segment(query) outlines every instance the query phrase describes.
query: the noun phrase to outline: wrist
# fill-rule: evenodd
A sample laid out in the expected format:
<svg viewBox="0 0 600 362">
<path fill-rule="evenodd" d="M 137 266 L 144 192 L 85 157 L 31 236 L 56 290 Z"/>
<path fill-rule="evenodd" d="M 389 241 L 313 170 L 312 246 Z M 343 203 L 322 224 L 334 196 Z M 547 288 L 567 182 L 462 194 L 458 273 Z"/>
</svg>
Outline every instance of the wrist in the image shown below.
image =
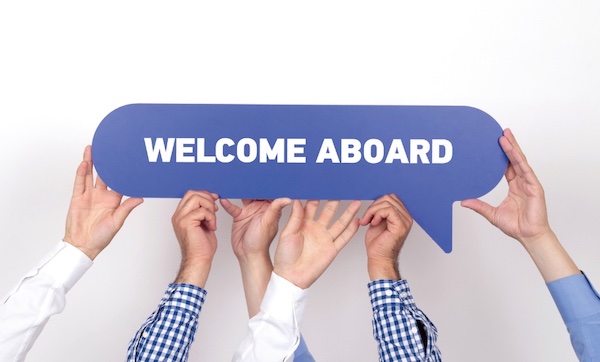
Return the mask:
<svg viewBox="0 0 600 362">
<path fill-rule="evenodd" d="M 550 232 L 542 237 L 532 240 L 528 244 L 523 243 L 528 253 L 541 274 L 546 283 L 569 276 L 579 274 L 580 270 L 563 247 L 554 233 Z"/>
<path fill-rule="evenodd" d="M 369 276 L 371 281 L 381 279 L 398 280 L 402 279 L 398 267 L 398 263 L 394 261 L 386 260 L 368 259 L 368 270 Z"/>
<path fill-rule="evenodd" d="M 542 232 L 532 236 L 519 238 L 519 240 L 528 253 L 536 252 L 534 251 L 541 246 L 558 242 L 558 238 L 557 237 L 552 230 L 548 227 L 547 229 Z"/>
<path fill-rule="evenodd" d="M 84 254 L 93 261 L 100 253 L 103 250 L 97 250 L 78 245 L 77 245 L 69 240 L 66 239 L 69 239 L 65 237 L 64 239 L 63 237 L 63 241 L 71 245 L 76 248 Z"/>
<path fill-rule="evenodd" d="M 248 253 L 237 255 L 236 256 L 240 265 L 245 264 L 250 264 L 250 265 L 267 263 L 272 266 L 269 250 L 264 251 L 251 253 Z"/>
</svg>

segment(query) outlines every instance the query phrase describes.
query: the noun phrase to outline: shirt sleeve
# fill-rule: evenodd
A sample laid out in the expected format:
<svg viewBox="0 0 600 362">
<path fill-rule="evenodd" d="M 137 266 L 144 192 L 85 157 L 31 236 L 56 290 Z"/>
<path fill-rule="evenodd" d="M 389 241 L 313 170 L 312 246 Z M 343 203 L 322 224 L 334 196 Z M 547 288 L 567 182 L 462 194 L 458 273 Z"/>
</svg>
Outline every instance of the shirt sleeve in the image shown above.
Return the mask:
<svg viewBox="0 0 600 362">
<path fill-rule="evenodd" d="M 68 243 L 61 241 L 44 258 L 39 265 L 30 271 L 5 298 L 0 306 L 0 357 L 0 361 L 23 361 L 35 341 L 52 315 L 57 314 L 63 311 L 66 303 L 65 295 L 92 265 L 92 261 L 80 250 Z"/>
<path fill-rule="evenodd" d="M 274 273 L 272 273 L 259 313 L 249 321 L 247 334 L 235 353 L 233 358 L 233 362 L 270 362 L 293 361 L 295 352 L 300 343 L 300 326 L 306 303 L 308 291 L 300 288 Z"/>
<path fill-rule="evenodd" d="M 368 284 L 373 313 L 373 334 L 378 344 L 379 354 L 379 361 L 403 361 L 436 362 L 441 361 L 441 354 L 437 346 L 437 330 L 434 325 L 421 310 L 417 308 L 409 288 L 407 281 L 403 280 L 396 281 L 392 280 L 375 280 Z M 427 339 L 425 346 L 419 331 L 419 325 L 423 328 Z"/>
<path fill-rule="evenodd" d="M 169 285 L 157 308 L 143 324 L 129 343 L 127 357 L 127 362 L 140 361 L 187 361 L 190 347 L 196 333 L 199 315 L 207 294 L 205 290 L 197 286 L 183 283 Z"/>
<path fill-rule="evenodd" d="M 584 273 L 563 278 L 549 283 L 546 283 L 563 319 L 569 332 L 572 345 L 580 361 L 590 362 L 591 361 L 600 361 L 600 297 L 594 289 Z"/>
<path fill-rule="evenodd" d="M 302 335 L 300 335 L 300 341 L 298 346 L 294 353 L 293 362 L 315 362 L 314 358 L 310 352 Z"/>
</svg>

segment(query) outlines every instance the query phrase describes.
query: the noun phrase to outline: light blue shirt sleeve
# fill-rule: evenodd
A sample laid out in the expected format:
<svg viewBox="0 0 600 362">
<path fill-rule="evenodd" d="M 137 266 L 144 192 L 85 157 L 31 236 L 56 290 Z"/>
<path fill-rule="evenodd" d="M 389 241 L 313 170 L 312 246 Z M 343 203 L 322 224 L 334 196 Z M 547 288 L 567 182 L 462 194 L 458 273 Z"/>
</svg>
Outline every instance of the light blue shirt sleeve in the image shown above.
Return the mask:
<svg viewBox="0 0 600 362">
<path fill-rule="evenodd" d="M 300 342 L 297 348 L 294 353 L 294 362 L 315 362 L 315 360 L 309 351 L 305 342 L 301 334 L 300 338 Z"/>
<path fill-rule="evenodd" d="M 569 332 L 572 345 L 580 361 L 587 362 L 600 361 L 600 297 L 584 274 L 578 274 L 547 283 L 550 292 L 556 304 Z"/>
</svg>

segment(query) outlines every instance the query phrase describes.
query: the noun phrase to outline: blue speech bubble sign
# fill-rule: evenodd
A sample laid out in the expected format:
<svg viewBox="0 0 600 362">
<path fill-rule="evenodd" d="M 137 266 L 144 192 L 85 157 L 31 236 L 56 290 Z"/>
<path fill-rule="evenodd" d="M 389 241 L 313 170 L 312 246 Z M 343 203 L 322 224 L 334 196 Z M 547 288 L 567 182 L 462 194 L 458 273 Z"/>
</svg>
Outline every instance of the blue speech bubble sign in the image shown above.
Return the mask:
<svg viewBox="0 0 600 362">
<path fill-rule="evenodd" d="M 98 125 L 93 142 L 93 157 L 98 174 L 114 190 L 125 195 L 137 197 L 182 197 L 187 190 L 209 190 L 225 198 L 271 199 L 281 197 L 309 199 L 373 200 L 387 193 L 395 193 L 402 199 L 414 219 L 446 253 L 452 250 L 452 205 L 455 201 L 480 197 L 494 188 L 502 177 L 508 162 L 498 143 L 503 130 L 492 117 L 477 108 L 458 106 L 371 106 L 289 105 L 132 104 L 114 110 Z"/>
</svg>

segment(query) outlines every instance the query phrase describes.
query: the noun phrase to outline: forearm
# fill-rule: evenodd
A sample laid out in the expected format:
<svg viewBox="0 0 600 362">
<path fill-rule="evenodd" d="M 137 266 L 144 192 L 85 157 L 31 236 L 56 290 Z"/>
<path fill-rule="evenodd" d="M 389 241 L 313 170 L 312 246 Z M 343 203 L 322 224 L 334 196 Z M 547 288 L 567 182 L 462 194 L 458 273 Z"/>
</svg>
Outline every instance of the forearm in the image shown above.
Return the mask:
<svg viewBox="0 0 600 362">
<path fill-rule="evenodd" d="M 300 328 L 308 291 L 299 288 L 292 283 L 273 273 L 260 308 L 260 312 L 249 321 L 247 334 L 234 355 L 233 361 L 255 362 L 270 361 L 288 361 L 293 355 L 300 342 Z"/>
<path fill-rule="evenodd" d="M 245 296 L 248 312 L 250 318 L 254 317 L 260 311 L 260 307 L 270 279 L 273 267 L 268 251 L 264 254 L 254 255 L 238 257 L 242 278 Z"/>
<path fill-rule="evenodd" d="M 529 254 L 540 272 L 545 282 L 548 283 L 566 277 L 580 273 L 579 269 L 564 248 L 563 248 L 555 234 L 550 229 L 547 233 L 533 240 L 523 240 L 522 243 L 526 250 Z"/>
<path fill-rule="evenodd" d="M 210 271 L 212 263 L 212 259 L 205 259 L 189 260 L 184 258 L 181 263 L 180 269 L 176 278 L 174 282 L 176 284 L 181 283 L 185 283 L 194 285 L 201 288 L 205 288 L 206 284 Z"/>
<path fill-rule="evenodd" d="M 389 280 L 400 280 L 401 276 L 399 270 L 399 266 L 397 262 L 392 260 L 379 260 L 368 258 L 368 270 L 369 276 L 371 281 L 382 279 Z"/>
<path fill-rule="evenodd" d="M 91 266 L 93 262 L 76 248 L 69 244 L 60 242 L 36 268 L 32 269 L 3 302 L 0 307 L 0 360 L 22 361 L 52 315 L 58 314 L 64 310 L 66 302 L 66 294 Z"/>
</svg>

